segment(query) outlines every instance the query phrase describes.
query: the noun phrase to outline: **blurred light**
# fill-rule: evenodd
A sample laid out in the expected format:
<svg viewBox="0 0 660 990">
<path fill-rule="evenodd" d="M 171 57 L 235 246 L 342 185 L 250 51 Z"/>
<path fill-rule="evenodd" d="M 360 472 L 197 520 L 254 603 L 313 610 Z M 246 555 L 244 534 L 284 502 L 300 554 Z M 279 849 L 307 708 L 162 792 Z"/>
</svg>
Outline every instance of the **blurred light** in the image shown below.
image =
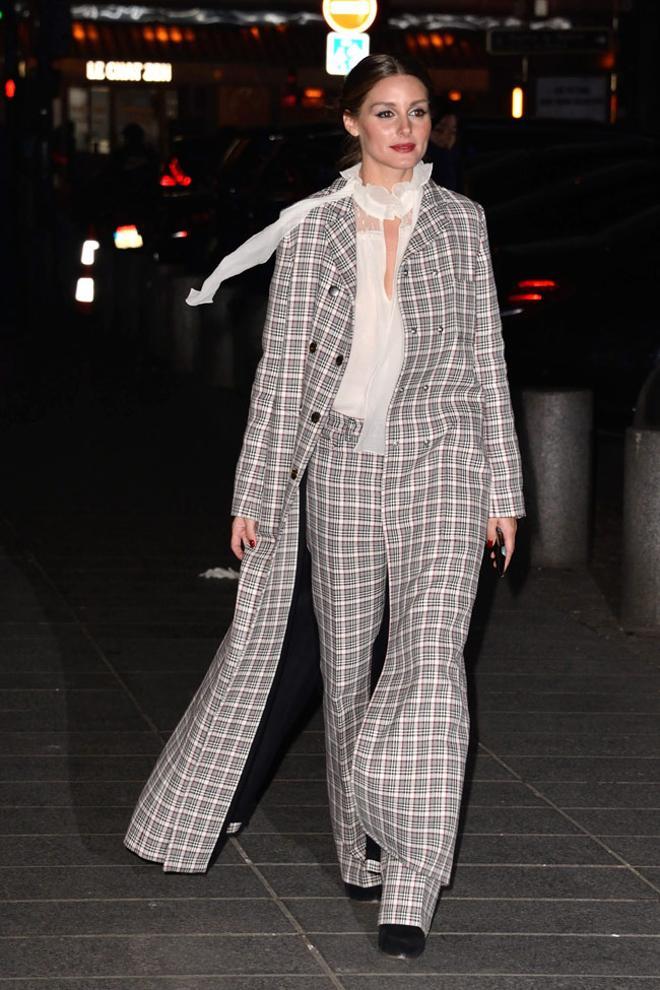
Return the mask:
<svg viewBox="0 0 660 990">
<path fill-rule="evenodd" d="M 444 41 L 441 35 L 437 32 L 433 32 L 430 36 L 431 42 L 433 46 L 440 49 L 444 47 Z"/>
<path fill-rule="evenodd" d="M 295 93 L 291 94 L 284 94 L 281 99 L 281 106 L 285 108 L 291 108 L 296 106 L 297 98 Z"/>
<path fill-rule="evenodd" d="M 75 293 L 75 301 L 82 303 L 90 303 L 94 301 L 94 279 L 90 277 L 78 277 Z"/>
<path fill-rule="evenodd" d="M 258 40 L 260 37 L 260 31 L 258 26 L 254 25 L 252 25 L 249 29 L 250 33 L 254 38 Z"/>
<path fill-rule="evenodd" d="M 307 87 L 303 90 L 302 101 L 302 105 L 305 107 L 313 107 L 321 105 L 325 96 L 325 92 L 323 89 L 314 87 Z"/>
<path fill-rule="evenodd" d="M 184 31 L 184 37 L 187 42 L 195 42 L 195 31 L 191 28 L 185 28 Z"/>
<path fill-rule="evenodd" d="M 517 86 L 512 89 L 511 96 L 511 116 L 515 119 L 519 119 L 523 117 L 524 111 L 524 93 L 522 87 Z"/>
<path fill-rule="evenodd" d="M 72 32 L 73 38 L 77 41 L 84 41 L 86 36 L 85 34 L 85 30 L 82 24 L 78 22 L 74 22 L 72 28 Z"/>
<path fill-rule="evenodd" d="M 144 39 L 150 42 L 155 41 L 155 34 L 153 28 L 149 26 L 145 26 L 142 32 Z"/>
<path fill-rule="evenodd" d="M 426 35 L 421 33 L 417 35 L 417 41 L 418 45 L 422 48 L 428 48 L 430 45 L 429 37 Z"/>
<path fill-rule="evenodd" d="M 445 45 L 450 46 L 454 45 L 455 39 L 454 35 L 449 33 L 445 33 L 444 36 L 444 41 Z"/>
<path fill-rule="evenodd" d="M 411 34 L 407 34 L 405 39 L 407 48 L 412 52 L 415 52 L 417 47 L 415 37 Z"/>
<path fill-rule="evenodd" d="M 541 293 L 533 293 L 517 293 L 509 294 L 508 299 L 509 302 L 539 302 L 543 300 L 543 297 Z"/>
<path fill-rule="evenodd" d="M 95 260 L 95 252 L 101 247 L 98 241 L 94 239 L 89 239 L 84 241 L 81 254 L 81 263 L 86 266 L 90 266 L 94 264 Z"/>
<path fill-rule="evenodd" d="M 192 178 L 184 172 L 180 165 L 178 158 L 172 157 L 168 163 L 167 168 L 169 170 L 160 177 L 159 184 L 164 187 L 182 186 L 187 187 L 192 184 Z"/>
<path fill-rule="evenodd" d="M 183 34 L 179 28 L 175 26 L 169 29 L 169 39 L 173 42 L 178 43 L 182 42 L 183 38 Z"/>
<path fill-rule="evenodd" d="M 143 246 L 143 240 L 135 225 L 125 225 L 117 227 L 113 235 L 116 248 L 121 249 L 135 249 Z"/>
<path fill-rule="evenodd" d="M 612 70 L 615 66 L 615 56 L 614 52 L 606 52 L 600 57 L 599 62 L 601 68 L 605 70 Z"/>
<path fill-rule="evenodd" d="M 99 40 L 99 35 L 98 30 L 95 25 L 91 24 L 87 26 L 87 31 L 86 31 L 88 39 L 95 42 Z"/>
<path fill-rule="evenodd" d="M 169 41 L 169 37 L 167 29 L 163 26 L 159 25 L 156 29 L 155 34 L 158 41 L 165 42 Z"/>
<path fill-rule="evenodd" d="M 448 92 L 448 97 L 449 101 L 454 102 L 460 102 L 462 99 L 462 91 L 455 89 L 453 89 Z"/>
<path fill-rule="evenodd" d="M 549 279 L 525 279 L 517 282 L 517 287 L 522 289 L 533 288 L 538 288 L 553 289 L 557 287 L 556 281 Z"/>
<path fill-rule="evenodd" d="M 176 232 L 171 236 L 175 239 L 187 238 L 189 235 L 189 231 L 185 230 L 181 230 Z"/>
<path fill-rule="evenodd" d="M 16 90 L 16 82 L 10 78 L 5 81 L 4 88 L 5 96 L 8 100 L 12 100 L 15 96 Z"/>
</svg>

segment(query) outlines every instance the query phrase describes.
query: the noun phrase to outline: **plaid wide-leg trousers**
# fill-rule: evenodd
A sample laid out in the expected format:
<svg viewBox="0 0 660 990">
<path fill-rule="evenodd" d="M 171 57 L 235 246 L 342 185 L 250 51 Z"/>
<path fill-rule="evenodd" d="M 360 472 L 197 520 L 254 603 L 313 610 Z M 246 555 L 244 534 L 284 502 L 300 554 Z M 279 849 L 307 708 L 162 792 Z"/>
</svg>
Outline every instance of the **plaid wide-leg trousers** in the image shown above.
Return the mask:
<svg viewBox="0 0 660 990">
<path fill-rule="evenodd" d="M 353 761 L 356 743 L 372 698 L 371 670 L 373 644 L 381 626 L 387 591 L 387 561 L 381 509 L 383 454 L 354 450 L 363 422 L 331 409 L 308 464 L 306 488 L 306 539 L 311 558 L 313 603 L 319 629 L 329 802 L 333 832 L 343 881 L 367 887 L 384 883 L 378 922 L 416 925 L 428 932 L 441 886 L 448 883 L 454 849 L 468 740 L 469 722 L 463 666 L 446 676 L 451 683 L 446 691 L 446 724 L 428 732 L 428 703 L 421 683 L 412 694 L 419 699 L 419 738 L 402 731 L 400 759 L 396 755 L 391 779 L 379 780 L 390 820 L 382 823 L 379 835 L 401 837 L 400 847 L 410 846 L 408 833 L 423 834 L 425 813 L 419 811 L 428 805 L 429 828 L 436 831 L 427 846 L 434 847 L 433 869 L 423 870 L 402 863 L 382 838 L 380 860 L 368 857 L 367 831 L 363 823 L 368 811 L 354 787 Z M 373 750 L 379 730 L 377 717 L 369 726 L 369 747 Z M 427 792 L 428 776 L 437 781 L 439 766 L 441 780 L 435 791 Z M 433 808 L 439 793 L 447 798 L 445 809 Z M 438 706 L 431 700 L 433 721 L 438 717 Z M 414 773 L 405 772 L 413 760 Z"/>
</svg>

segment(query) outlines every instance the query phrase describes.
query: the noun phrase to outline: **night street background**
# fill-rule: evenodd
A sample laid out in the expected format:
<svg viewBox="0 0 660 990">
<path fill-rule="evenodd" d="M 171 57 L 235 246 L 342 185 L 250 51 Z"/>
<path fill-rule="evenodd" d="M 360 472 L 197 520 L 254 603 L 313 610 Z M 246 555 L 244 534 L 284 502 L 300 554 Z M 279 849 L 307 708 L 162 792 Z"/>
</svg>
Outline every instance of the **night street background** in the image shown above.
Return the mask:
<svg viewBox="0 0 660 990">
<path fill-rule="evenodd" d="M 415 53 L 435 78 L 445 120 L 457 119 L 458 145 L 437 152 L 439 175 L 486 206 L 515 408 L 522 389 L 587 388 L 594 396 L 588 553 L 575 566 L 541 567 L 532 562 L 536 504 L 531 499 L 513 566 L 502 582 L 484 565 L 466 652 L 473 738 L 453 880 L 442 894 L 424 956 L 409 962 L 377 951 L 377 906 L 348 901 L 339 875 L 328 813 L 321 716 L 318 709 L 294 742 L 247 828 L 225 844 L 206 875 L 174 875 L 129 853 L 121 844 L 133 807 L 158 754 L 199 684 L 232 618 L 237 580 L 201 577 L 210 568 L 240 568 L 229 547 L 231 494 L 260 340 L 272 262 L 223 286 L 213 306 L 190 309 L 183 300 L 226 252 L 277 216 L 283 207 L 333 180 L 340 130 L 326 106 L 341 81 L 322 69 L 326 33 L 315 3 L 208 4 L 200 13 L 172 1 L 144 9 L 34 2 L 0 4 L 4 95 L 0 104 L 0 277 L 0 924 L 0 990 L 648 990 L 660 990 L 660 654 L 658 634 L 632 632 L 623 624 L 624 448 L 627 429 L 656 430 L 659 363 L 660 189 L 660 5 L 650 0 L 455 0 L 450 4 L 384 2 L 372 32 L 372 49 Z M 171 66 L 169 83 L 113 81 L 106 66 L 116 60 Z M 523 89 L 525 113 L 511 119 L 512 89 Z M 93 281 L 93 298 L 75 298 L 82 277 Z"/>
</svg>

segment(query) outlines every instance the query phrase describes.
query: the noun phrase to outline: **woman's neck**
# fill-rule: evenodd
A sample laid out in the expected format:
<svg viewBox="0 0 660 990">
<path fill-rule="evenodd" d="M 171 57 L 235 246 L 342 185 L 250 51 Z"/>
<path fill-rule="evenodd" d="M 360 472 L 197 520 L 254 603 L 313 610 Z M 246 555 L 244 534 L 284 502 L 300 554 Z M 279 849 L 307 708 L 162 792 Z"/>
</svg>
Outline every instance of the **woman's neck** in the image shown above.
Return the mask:
<svg viewBox="0 0 660 990">
<path fill-rule="evenodd" d="M 370 184 L 383 187 L 391 191 L 394 185 L 398 183 L 411 181 L 413 174 L 413 168 L 399 170 L 384 166 L 379 166 L 374 163 L 363 161 L 360 169 L 358 175 L 364 185 Z"/>
</svg>

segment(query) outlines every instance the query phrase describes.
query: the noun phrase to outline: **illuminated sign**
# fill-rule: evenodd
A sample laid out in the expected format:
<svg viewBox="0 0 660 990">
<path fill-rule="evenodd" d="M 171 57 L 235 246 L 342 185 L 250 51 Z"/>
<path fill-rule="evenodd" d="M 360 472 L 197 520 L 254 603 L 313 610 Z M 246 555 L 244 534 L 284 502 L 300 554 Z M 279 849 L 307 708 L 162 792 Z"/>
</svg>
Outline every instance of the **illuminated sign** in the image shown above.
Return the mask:
<svg viewBox="0 0 660 990">
<path fill-rule="evenodd" d="M 93 81 L 135 82 L 154 83 L 168 83 L 173 80 L 172 63 L 113 61 L 88 60 L 86 64 L 86 79 Z"/>
<path fill-rule="evenodd" d="M 378 10 L 376 0 L 323 0 L 322 11 L 325 21 L 333 31 L 341 33 L 351 32 L 365 32 L 374 22 Z"/>
<path fill-rule="evenodd" d="M 369 35 L 365 33 L 351 33 L 329 32 L 327 36 L 326 51 L 326 73 L 334 75 L 346 75 L 359 62 L 369 54 Z"/>
</svg>

